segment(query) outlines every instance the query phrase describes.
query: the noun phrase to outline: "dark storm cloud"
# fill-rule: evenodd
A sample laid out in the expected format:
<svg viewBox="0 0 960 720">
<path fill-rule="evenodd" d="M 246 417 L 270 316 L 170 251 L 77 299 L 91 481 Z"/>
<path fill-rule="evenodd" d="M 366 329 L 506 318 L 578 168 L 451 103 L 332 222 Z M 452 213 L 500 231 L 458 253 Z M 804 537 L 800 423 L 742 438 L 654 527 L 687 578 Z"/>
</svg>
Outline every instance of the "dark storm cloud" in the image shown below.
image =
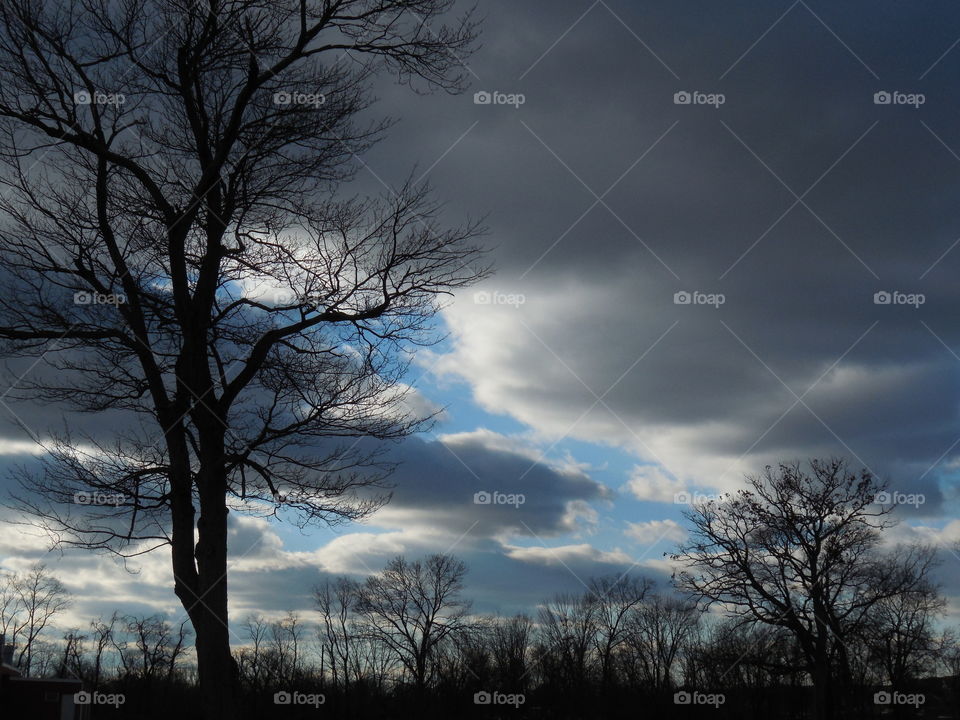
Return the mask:
<svg viewBox="0 0 960 720">
<path fill-rule="evenodd" d="M 376 150 L 364 159 L 381 178 L 397 181 L 418 161 L 422 170 L 443 155 L 430 174 L 454 212 L 488 212 L 499 273 L 488 287 L 527 296 L 517 317 L 484 334 L 484 343 L 510 344 L 511 335 L 529 328 L 528 343 L 512 343 L 501 364 L 464 371 L 473 385 L 487 384 L 486 403 L 533 423 L 539 414 L 576 419 L 594 399 L 578 380 L 600 395 L 676 321 L 677 325 L 604 402 L 633 429 L 665 425 L 681 431 L 712 423 L 689 451 L 736 457 L 743 453 L 792 458 L 815 453 L 844 454 L 895 481 L 930 493 L 934 512 L 946 466 L 956 454 L 960 337 L 955 319 L 960 302 L 960 249 L 949 250 L 960 234 L 960 134 L 957 130 L 959 49 L 937 60 L 960 35 L 960 11 L 945 2 L 917 9 L 898 3 L 692 3 L 557 3 L 485 3 L 487 47 L 469 61 L 474 89 L 525 94 L 523 106 L 474 105 L 472 96 L 413 98 L 385 92 L 384 101 L 402 120 L 393 133 L 398 144 Z M 724 293 L 720 309 L 674 305 L 674 292 Z M 674 104 L 676 91 L 724 93 L 721 107 Z M 879 291 L 923 294 L 920 308 L 874 304 Z M 874 104 L 879 91 L 923 94 L 922 106 Z M 577 376 L 543 369 L 555 353 Z M 510 374 L 512 385 L 495 390 L 498 375 Z M 458 329 L 477 333 L 473 315 Z M 799 396 L 803 401 L 775 424 Z"/>
<path fill-rule="evenodd" d="M 504 439 L 492 434 L 469 434 L 428 442 L 413 437 L 406 441 L 390 456 L 401 464 L 389 479 L 394 491 L 389 505 L 375 516 L 376 524 L 383 527 L 401 527 L 411 522 L 460 534 L 468 531 L 475 537 L 492 537 L 502 533 L 549 536 L 579 529 L 571 509 L 586 509 L 586 504 L 610 498 L 610 491 L 580 471 L 561 469 L 546 464 L 534 452 L 496 445 Z"/>
</svg>

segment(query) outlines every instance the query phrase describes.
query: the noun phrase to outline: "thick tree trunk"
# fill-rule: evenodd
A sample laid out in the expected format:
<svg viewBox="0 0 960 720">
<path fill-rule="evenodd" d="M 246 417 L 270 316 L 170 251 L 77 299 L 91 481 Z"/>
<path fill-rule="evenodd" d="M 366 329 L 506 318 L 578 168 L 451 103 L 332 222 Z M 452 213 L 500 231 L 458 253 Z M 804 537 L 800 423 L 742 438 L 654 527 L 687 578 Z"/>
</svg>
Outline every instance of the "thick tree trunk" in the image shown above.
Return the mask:
<svg viewBox="0 0 960 720">
<path fill-rule="evenodd" d="M 196 636 L 196 645 L 202 707 L 204 720 L 233 720 L 237 719 L 237 677 L 234 662 L 230 650 L 228 629 L 211 613 L 203 613 L 203 619 L 194 621 Z"/>
<path fill-rule="evenodd" d="M 227 510 L 223 501 L 223 493 L 201 492 L 201 513 L 197 523 L 198 539 L 194 549 L 193 519 L 194 513 L 188 484 L 174 483 L 183 495 L 174 490 L 172 501 L 174 532 L 172 546 L 173 568 L 176 580 L 176 593 L 189 616 L 194 629 L 198 672 L 204 720 L 237 720 L 238 671 L 231 653 L 228 620 L 227 547 Z"/>
<path fill-rule="evenodd" d="M 231 653 L 228 620 L 227 545 L 227 511 L 221 494 L 219 498 L 201 498 L 201 515 L 198 522 L 199 537 L 196 549 L 196 557 L 201 600 L 194 608 L 193 621 L 196 637 L 197 661 L 204 720 L 237 720 L 237 669 Z"/>
<path fill-rule="evenodd" d="M 815 703 L 815 720 L 832 720 L 834 715 L 831 671 L 828 659 L 825 652 L 822 657 L 818 656 L 815 664 L 813 676 Z"/>
</svg>

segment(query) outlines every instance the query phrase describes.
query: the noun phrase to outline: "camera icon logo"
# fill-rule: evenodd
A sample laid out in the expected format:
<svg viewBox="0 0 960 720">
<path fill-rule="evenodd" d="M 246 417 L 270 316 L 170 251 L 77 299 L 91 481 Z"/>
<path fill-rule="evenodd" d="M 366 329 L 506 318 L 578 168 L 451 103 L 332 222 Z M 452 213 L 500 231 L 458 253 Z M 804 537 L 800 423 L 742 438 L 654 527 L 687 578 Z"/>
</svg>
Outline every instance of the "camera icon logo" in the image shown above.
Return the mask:
<svg viewBox="0 0 960 720">
<path fill-rule="evenodd" d="M 874 104 L 881 105 L 887 105 L 892 103 L 892 97 L 890 93 L 886 91 L 878 91 L 873 95 Z"/>
<path fill-rule="evenodd" d="M 892 501 L 892 497 L 890 493 L 885 491 L 876 494 L 874 499 L 875 503 L 883 505 L 886 504 L 890 504 Z"/>
<path fill-rule="evenodd" d="M 674 104 L 681 105 L 687 105 L 691 104 L 692 100 L 692 96 L 690 92 L 686 91 L 679 91 L 674 94 L 673 98 Z"/>
<path fill-rule="evenodd" d="M 692 504 L 693 499 L 691 493 L 686 491 L 682 491 L 674 494 L 674 504 Z"/>
<path fill-rule="evenodd" d="M 74 293 L 74 304 L 79 305 L 87 305 L 91 304 L 93 299 L 93 295 L 88 292 L 83 291 Z"/>
<path fill-rule="evenodd" d="M 880 691 L 874 694 L 874 704 L 881 705 L 888 705 L 892 703 L 892 697 L 890 693 L 886 691 Z"/>
<path fill-rule="evenodd" d="M 890 292 L 886 291 L 878 291 L 873 295 L 874 304 L 881 305 L 887 305 L 891 304 L 892 300 L 892 296 Z"/>
<path fill-rule="evenodd" d="M 686 291 L 679 291 L 675 293 L 673 298 L 674 304 L 681 305 L 687 305 L 691 304 L 692 300 L 692 294 Z"/>
<path fill-rule="evenodd" d="M 86 91 L 79 91 L 74 93 L 74 100 L 75 104 L 80 105 L 90 105 L 92 101 L 92 98 L 90 93 Z"/>
<path fill-rule="evenodd" d="M 85 491 L 79 491 L 74 494 L 74 500 L 76 504 L 86 505 L 91 504 L 92 500 L 91 494 Z"/>
<path fill-rule="evenodd" d="M 492 701 L 492 697 L 490 693 L 486 691 L 481 691 L 474 694 L 474 704 L 481 705 L 489 705 Z"/>
<path fill-rule="evenodd" d="M 290 705 L 292 702 L 292 696 L 289 692 L 283 691 L 274 693 L 274 704 L 279 705 Z"/>
<path fill-rule="evenodd" d="M 491 304 L 491 294 L 485 291 L 482 291 L 474 293 L 473 298 L 475 304 L 482 305 L 486 305 Z"/>
<path fill-rule="evenodd" d="M 282 91 L 273 94 L 273 102 L 277 105 L 289 105 L 292 101 L 292 95 L 290 92 Z"/>
<path fill-rule="evenodd" d="M 688 705 L 692 703 L 692 697 L 690 693 L 686 691 L 680 691 L 674 694 L 674 704 L 683 705 Z"/>
<path fill-rule="evenodd" d="M 90 693 L 86 691 L 82 691 L 74 694 L 73 697 L 73 701 L 75 705 L 90 705 L 92 701 L 92 697 Z"/>
<path fill-rule="evenodd" d="M 481 105 L 487 105 L 491 104 L 493 99 L 491 93 L 487 91 L 479 91 L 474 94 L 474 104 Z"/>
<path fill-rule="evenodd" d="M 480 491 L 475 493 L 473 498 L 474 504 L 483 505 L 487 505 L 491 504 L 492 500 L 492 494 L 486 491 Z"/>
</svg>

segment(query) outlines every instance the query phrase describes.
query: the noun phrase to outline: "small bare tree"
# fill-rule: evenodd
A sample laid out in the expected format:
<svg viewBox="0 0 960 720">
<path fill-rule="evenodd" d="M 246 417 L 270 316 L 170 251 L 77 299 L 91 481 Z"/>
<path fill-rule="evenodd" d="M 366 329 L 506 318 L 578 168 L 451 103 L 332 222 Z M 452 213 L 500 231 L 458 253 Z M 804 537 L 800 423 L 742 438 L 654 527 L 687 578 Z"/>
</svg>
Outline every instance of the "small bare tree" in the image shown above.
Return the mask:
<svg viewBox="0 0 960 720">
<path fill-rule="evenodd" d="M 115 610 L 109 621 L 105 622 L 101 617 L 90 622 L 91 632 L 93 659 L 88 678 L 95 688 L 99 686 L 104 670 L 104 661 L 108 648 L 114 647 L 114 635 L 116 626 L 118 622 L 118 614 Z"/>
<path fill-rule="evenodd" d="M 409 561 L 400 556 L 390 561 L 383 571 L 368 578 L 359 591 L 356 609 L 363 619 L 362 634 L 387 645 L 410 675 L 417 693 L 422 693 L 427 684 L 431 668 L 430 663 L 438 645 L 468 628 L 467 615 L 470 605 L 462 598 L 463 584 L 466 568 L 463 562 L 449 555 L 432 555 L 423 560 Z"/>
<path fill-rule="evenodd" d="M 56 615 L 60 614 L 70 606 L 70 596 L 64 585 L 48 571 L 45 565 L 37 563 L 25 572 L 7 574 L 0 581 L 0 610 L 2 614 L 2 632 L 7 642 L 13 644 L 16 649 L 15 662 L 23 674 L 29 677 L 33 669 L 33 656 L 40 636 Z"/>
<path fill-rule="evenodd" d="M 328 581 L 314 590 L 316 608 L 321 616 L 321 623 L 318 630 L 324 664 L 328 664 L 333 684 L 348 693 L 352 678 L 356 678 L 359 660 L 358 655 L 359 632 L 356 626 L 355 608 L 358 596 L 359 586 L 356 582 L 345 578 L 339 578 L 335 581 Z"/>
<path fill-rule="evenodd" d="M 614 680 L 614 670 L 618 651 L 628 641 L 632 621 L 641 609 L 653 585 L 649 579 L 627 575 L 592 579 L 590 583 L 590 591 L 595 608 L 596 633 L 594 643 L 600 667 L 601 683 L 602 688 L 607 689 Z"/>
<path fill-rule="evenodd" d="M 357 156 L 382 136 L 387 124 L 356 120 L 371 105 L 370 82 L 384 68 L 422 89 L 461 90 L 459 59 L 474 45 L 474 25 L 469 16 L 444 23 L 453 0 L 68 0 L 54 3 L 10 0 L 0 3 L 0 212 L 0 271 L 5 290 L 0 300 L 1 354 L 37 363 L 17 387 L 22 399 L 122 418 L 116 436 L 105 442 L 74 426 L 46 442 L 49 460 L 43 473 L 23 473 L 13 504 L 60 543 L 136 555 L 169 543 L 175 590 L 194 627 L 204 715 L 209 720 L 236 717 L 236 670 L 229 644 L 227 548 L 229 510 L 275 514 L 281 502 L 300 523 L 359 518 L 379 506 L 385 496 L 363 489 L 379 485 L 390 468 L 362 438 L 397 439 L 424 426 L 404 404 L 405 347 L 431 340 L 431 321 L 443 297 L 481 278 L 474 223 L 445 228 L 427 188 L 409 183 L 377 200 L 345 200 L 341 185 L 360 167 Z"/>
<path fill-rule="evenodd" d="M 525 688 L 524 683 L 529 676 L 528 656 L 533 634 L 533 620 L 526 615 L 518 615 L 502 621 L 493 623 L 491 633 L 491 651 L 494 670 L 501 687 L 510 692 L 523 692 Z"/>
<path fill-rule="evenodd" d="M 545 680 L 567 690 L 583 686 L 587 683 L 594 670 L 591 653 L 597 632 L 598 607 L 590 593 L 580 595 L 566 593 L 558 595 L 540 607 L 538 629 L 541 648 L 538 652 L 541 672 Z"/>
<path fill-rule="evenodd" d="M 625 634 L 632 651 L 631 655 L 641 668 L 644 681 L 656 690 L 669 689 L 673 686 L 675 673 L 682 650 L 695 633 L 700 615 L 695 605 L 680 598 L 659 594 L 655 594 L 645 600 L 638 612 L 631 614 Z"/>
<path fill-rule="evenodd" d="M 175 629 L 163 616 L 138 616 L 130 615 L 119 619 L 125 639 L 121 640 L 116 632 L 112 633 L 114 646 L 118 652 L 125 676 L 134 677 L 147 683 L 159 679 L 171 680 L 177 668 L 177 663 L 183 656 L 185 644 L 190 633 L 186 619 Z"/>
<path fill-rule="evenodd" d="M 905 682 L 918 678 L 931 669 L 942 655 L 941 637 L 937 635 L 936 621 L 946 608 L 946 603 L 934 583 L 922 583 L 899 594 L 880 600 L 873 608 L 865 633 L 865 643 L 871 660 L 880 668 L 884 681 L 896 688 L 903 687 Z"/>
</svg>

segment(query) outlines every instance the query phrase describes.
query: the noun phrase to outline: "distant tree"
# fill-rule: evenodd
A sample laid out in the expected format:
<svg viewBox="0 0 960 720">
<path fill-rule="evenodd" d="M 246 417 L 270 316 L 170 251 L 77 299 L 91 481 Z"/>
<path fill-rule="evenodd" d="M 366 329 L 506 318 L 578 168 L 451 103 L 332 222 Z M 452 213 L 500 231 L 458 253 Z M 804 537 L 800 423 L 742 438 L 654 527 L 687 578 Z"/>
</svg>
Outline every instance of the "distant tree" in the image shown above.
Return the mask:
<svg viewBox="0 0 960 720">
<path fill-rule="evenodd" d="M 85 646 L 87 636 L 80 634 L 79 630 L 70 630 L 64 634 L 63 643 L 63 652 L 57 673 L 58 677 L 72 676 L 81 679 L 86 673 L 84 658 L 86 653 Z"/>
<path fill-rule="evenodd" d="M 633 652 L 632 656 L 640 667 L 644 681 L 656 690 L 670 690 L 674 684 L 674 674 L 679 664 L 681 651 L 693 636 L 696 630 L 700 614 L 694 604 L 681 598 L 659 594 L 655 594 L 645 600 L 639 611 L 631 616 L 627 625 L 626 638 Z"/>
<path fill-rule="evenodd" d="M 66 610 L 71 604 L 70 594 L 62 583 L 42 564 L 37 563 L 23 573 L 10 573 L 0 578 L 0 622 L 6 642 L 15 646 L 15 663 L 25 676 L 32 676 L 34 652 L 39 643 L 40 636 L 56 616 Z"/>
<path fill-rule="evenodd" d="M 236 717 L 236 668 L 230 652 L 228 608 L 228 511 L 275 514 L 281 503 L 300 524 L 364 517 L 384 496 L 359 490 L 378 484 L 389 469 L 359 438 L 396 439 L 424 426 L 404 403 L 405 347 L 433 340 L 431 321 L 443 298 L 485 275 L 474 240 L 477 224 L 445 227 L 427 187 L 409 183 L 379 199 L 349 199 L 343 185 L 361 166 L 357 157 L 383 135 L 388 123 L 360 119 L 372 103 L 371 82 L 384 69 L 421 90 L 462 90 L 460 59 L 474 46 L 475 26 L 469 15 L 444 22 L 454 0 L 6 0 L 0 4 L 0 277 L 0 354 L 29 361 L 32 371 L 11 395 L 31 403 L 46 401 L 87 413 L 107 413 L 122 427 L 104 442 L 74 425 L 50 440 L 43 473 L 24 473 L 12 504 L 47 531 L 55 543 L 133 554 L 170 544 L 175 591 L 194 627 L 204 715 L 207 720 Z M 77 492 L 108 498 L 107 504 L 73 502 Z"/>
<path fill-rule="evenodd" d="M 400 556 L 390 561 L 383 571 L 369 577 L 359 590 L 356 608 L 363 621 L 361 632 L 369 638 L 381 642 L 391 650 L 409 674 L 419 695 L 423 693 L 429 676 L 430 662 L 438 645 L 446 639 L 452 639 L 468 628 L 467 615 L 470 605 L 462 596 L 466 565 L 452 555 L 430 555 L 424 560 L 409 561 Z"/>
<path fill-rule="evenodd" d="M 895 523 L 888 517 L 893 507 L 876 505 L 875 498 L 885 487 L 865 470 L 858 474 L 851 473 L 842 460 L 811 460 L 808 471 L 795 464 L 766 469 L 762 475 L 749 478 L 749 488 L 723 500 L 697 504 L 686 514 L 693 526 L 690 538 L 673 557 L 683 568 L 676 577 L 677 586 L 710 604 L 717 603 L 756 622 L 786 628 L 797 640 L 815 688 L 816 718 L 825 720 L 834 716 L 836 675 L 843 681 L 848 669 L 844 640 L 862 634 L 879 604 L 926 585 L 933 558 L 926 549 L 914 548 L 890 556 L 879 552 L 880 531 Z"/>
<path fill-rule="evenodd" d="M 873 607 L 865 633 L 865 643 L 868 653 L 867 659 L 875 663 L 880 669 L 884 681 L 900 689 L 907 682 L 922 676 L 935 666 L 943 651 L 942 637 L 937 634 L 936 621 L 946 608 L 946 601 L 932 582 L 920 583 L 899 594 L 882 599 Z"/>
<path fill-rule="evenodd" d="M 628 642 L 632 620 L 640 613 L 654 582 L 646 578 L 630 576 L 613 576 L 604 578 L 593 578 L 589 584 L 589 599 L 594 605 L 594 620 L 596 628 L 594 644 L 600 666 L 601 686 L 606 689 L 613 681 L 617 652 Z"/>
<path fill-rule="evenodd" d="M 595 674 L 592 651 L 595 642 L 599 609 L 590 592 L 582 594 L 562 593 L 540 606 L 538 619 L 539 655 L 540 672 L 546 683 L 553 686 L 555 691 L 566 693 L 574 693 L 591 681 Z"/>
<path fill-rule="evenodd" d="M 93 658 L 87 679 L 92 683 L 93 687 L 99 686 L 104 670 L 104 660 L 109 647 L 114 647 L 114 637 L 115 629 L 119 619 L 119 614 L 115 610 L 109 621 L 105 623 L 101 617 L 90 622 Z"/>
<path fill-rule="evenodd" d="M 495 620 L 490 627 L 490 644 L 493 667 L 499 686 L 507 692 L 524 692 L 529 680 L 530 668 L 528 662 L 529 649 L 533 639 L 533 620 L 525 615 L 517 615 L 504 620 Z"/>
<path fill-rule="evenodd" d="M 256 691 L 275 690 L 287 687 L 303 678 L 307 672 L 305 646 L 307 631 L 299 615 L 293 612 L 289 612 L 279 620 L 269 621 L 260 615 L 251 615 L 245 620 L 244 627 L 251 645 L 241 648 L 237 654 L 238 666 L 244 686 Z"/>
<path fill-rule="evenodd" d="M 190 631 L 185 620 L 175 629 L 162 615 L 142 616 L 128 615 L 120 619 L 124 640 L 120 640 L 118 633 L 112 631 L 111 636 L 123 667 L 125 676 L 139 679 L 149 683 L 156 679 L 171 680 L 177 668 L 177 662 L 182 659 Z"/>
<path fill-rule="evenodd" d="M 347 578 L 339 578 L 334 581 L 328 581 L 314 589 L 315 604 L 321 618 L 321 622 L 318 628 L 323 665 L 329 669 L 334 685 L 348 691 L 352 679 L 356 678 L 359 660 L 358 656 L 359 650 L 357 646 L 359 642 L 355 613 L 359 586 L 356 582 Z"/>
</svg>

